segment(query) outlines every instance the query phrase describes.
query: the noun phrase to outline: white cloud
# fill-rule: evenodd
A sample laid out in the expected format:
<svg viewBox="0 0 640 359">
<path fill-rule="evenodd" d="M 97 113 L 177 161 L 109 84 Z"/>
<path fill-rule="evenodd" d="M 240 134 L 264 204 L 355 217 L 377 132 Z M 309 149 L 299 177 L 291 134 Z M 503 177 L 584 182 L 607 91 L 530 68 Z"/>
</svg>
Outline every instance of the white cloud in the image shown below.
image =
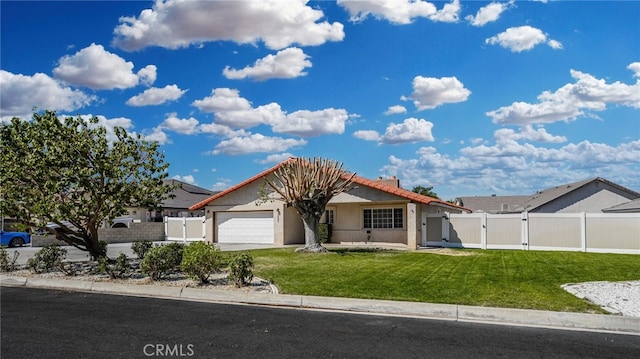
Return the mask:
<svg viewBox="0 0 640 359">
<path fill-rule="evenodd" d="M 180 98 L 188 90 L 181 90 L 177 85 L 173 84 L 174 85 L 168 85 L 163 88 L 159 88 L 153 87 L 146 90 L 140 94 L 132 97 L 126 101 L 126 104 L 132 106 L 142 106 L 157 105 L 176 100 Z"/>
<path fill-rule="evenodd" d="M 14 116 L 29 119 L 32 115 L 32 109 L 42 110 L 65 111 L 73 111 L 88 105 L 97 100 L 96 96 L 90 96 L 78 90 L 63 86 L 58 82 L 45 74 L 37 73 L 32 76 L 12 73 L 4 70 L 0 70 L 0 118 L 7 120 Z"/>
<path fill-rule="evenodd" d="M 285 114 L 278 103 L 270 103 L 246 110 L 230 111 L 219 111 L 215 112 L 215 116 L 216 122 L 234 128 L 248 128 L 263 124 L 267 124 L 274 125 L 283 122 Z"/>
<path fill-rule="evenodd" d="M 407 110 L 404 106 L 400 105 L 393 105 L 395 106 L 391 106 L 383 113 L 386 115 L 403 114 L 407 112 Z"/>
<path fill-rule="evenodd" d="M 145 135 L 144 136 L 145 141 L 156 142 L 160 145 L 163 145 L 171 143 L 171 142 L 168 136 L 163 130 L 161 127 L 155 127 L 152 131 L 152 132 Z"/>
<path fill-rule="evenodd" d="M 428 17 L 436 13 L 436 7 L 431 3 L 420 0 L 416 1 L 402 0 L 373 0 L 367 1 L 355 0 L 338 0 L 338 4 L 347 10 L 351 17 L 351 21 L 357 22 L 364 21 L 370 15 L 380 19 L 385 19 L 392 23 L 399 24 L 408 24 L 412 22 L 415 17 Z"/>
<path fill-rule="evenodd" d="M 246 99 L 239 96 L 239 91 L 235 89 L 225 88 L 217 88 L 212 90 L 211 96 L 205 98 L 201 100 L 196 100 L 191 104 L 204 112 L 212 113 L 219 111 L 239 111 L 250 110 L 252 107 L 251 103 Z"/>
<path fill-rule="evenodd" d="M 367 130 L 356 131 L 353 137 L 369 141 L 376 141 L 380 144 L 389 144 L 412 143 L 424 141 L 435 141 L 431 132 L 434 124 L 423 119 L 409 118 L 404 120 L 401 124 L 391 123 L 387 126 L 384 134 L 380 136 L 377 131 Z"/>
<path fill-rule="evenodd" d="M 138 73 L 137 73 L 140 83 L 146 86 L 150 86 L 155 82 L 157 75 L 157 67 L 154 65 L 147 65 L 147 66 L 138 71 Z"/>
<path fill-rule="evenodd" d="M 226 88 L 219 88 L 212 91 L 212 95 L 201 100 L 194 101 L 193 105 L 205 112 L 214 113 L 216 123 L 236 129 L 244 129 L 263 124 L 270 126 L 274 132 L 310 137 L 325 134 L 340 134 L 344 132 L 346 121 L 350 118 L 346 110 L 330 108 L 316 111 L 302 110 L 296 111 L 289 114 L 282 110 L 279 104 L 271 103 L 253 108 L 248 100 L 241 97 L 237 90 Z"/>
<path fill-rule="evenodd" d="M 222 178 L 212 186 L 211 185 L 211 190 L 214 191 L 221 191 L 225 190 L 230 187 L 232 183 L 230 179 Z"/>
<path fill-rule="evenodd" d="M 382 140 L 380 135 L 377 131 L 373 130 L 359 130 L 355 132 L 354 132 L 353 136 L 360 139 L 367 141 L 378 141 Z"/>
<path fill-rule="evenodd" d="M 281 49 L 294 44 L 305 46 L 320 45 L 328 41 L 341 41 L 344 37 L 343 25 L 337 22 L 331 23 L 322 20 L 324 16 L 323 12 L 306 5 L 306 0 L 223 1 L 189 1 L 168 0 L 155 2 L 151 9 L 143 10 L 138 17 L 120 17 L 120 24 L 114 30 L 113 45 L 128 51 L 134 51 L 150 46 L 159 46 L 171 49 L 212 41 L 227 40 L 242 44 L 254 44 L 262 40 L 270 49 Z"/>
<path fill-rule="evenodd" d="M 640 77 L 640 62 L 634 62 L 627 67 L 628 69 L 634 72 L 634 77 Z"/>
<path fill-rule="evenodd" d="M 171 178 L 188 184 L 195 185 L 196 183 L 195 178 L 191 175 L 187 175 L 183 176 L 179 175 L 175 175 Z"/>
<path fill-rule="evenodd" d="M 283 153 L 268 155 L 265 159 L 257 161 L 258 163 L 263 164 L 275 164 L 280 163 L 292 157 L 296 157 L 294 155 L 288 152 L 284 152 L 286 153 Z"/>
<path fill-rule="evenodd" d="M 550 123 L 558 121 L 569 121 L 585 115 L 585 111 L 600 111 L 605 110 L 608 104 L 613 104 L 627 106 L 640 109 L 640 79 L 633 86 L 617 82 L 608 85 L 605 80 L 596 78 L 591 75 L 574 70 L 570 70 L 571 75 L 576 81 L 575 83 L 567 84 L 554 92 L 545 91 L 537 97 L 541 101 L 536 104 L 521 102 L 515 102 L 509 105 L 487 113 L 488 116 L 492 118 L 494 123 L 509 124 L 521 124 Z M 633 71 L 632 64 L 629 68 Z"/>
<path fill-rule="evenodd" d="M 428 18 L 434 21 L 449 22 L 457 22 L 460 9 L 459 0 L 453 0 L 450 4 L 445 4 L 441 10 L 437 10 L 436 6 L 432 3 L 421 0 L 369 0 L 365 1 L 359 0 L 338 0 L 338 4 L 347 10 L 353 22 L 359 22 L 363 21 L 370 15 L 378 19 L 385 19 L 393 24 L 404 25 L 412 23 L 417 18 Z"/>
<path fill-rule="evenodd" d="M 82 86 L 94 89 L 124 89 L 133 87 L 138 85 L 141 81 L 146 84 L 152 83 L 156 75 L 156 66 L 150 65 L 140 70 L 138 74 L 132 72 L 134 66 L 132 62 L 128 62 L 117 55 L 106 51 L 103 46 L 92 43 L 91 45 L 77 52 L 73 55 L 68 55 L 59 59 L 58 66 L 53 69 L 53 73 L 56 78 L 76 86 Z"/>
<path fill-rule="evenodd" d="M 90 126 L 97 126 L 104 127 L 106 130 L 108 138 L 113 141 L 116 139 L 114 129 L 116 127 L 120 127 L 128 131 L 132 130 L 134 126 L 132 120 L 128 118 L 122 117 L 108 119 L 102 115 L 97 115 L 95 117 L 98 119 L 98 123 Z M 80 116 L 86 121 L 95 116 L 90 114 Z"/>
<path fill-rule="evenodd" d="M 382 142 L 392 144 L 427 141 L 435 141 L 431 132 L 434 124 L 423 119 L 409 118 L 400 124 L 390 123 L 381 139 Z"/>
<path fill-rule="evenodd" d="M 83 114 L 85 115 L 79 115 L 90 128 L 102 127 L 106 130 L 107 140 L 110 142 L 115 142 L 117 139 L 114 129 L 116 127 L 120 127 L 126 130 L 130 133 L 134 126 L 132 120 L 128 118 L 122 117 L 113 118 L 109 119 L 102 115 Z M 94 117 L 98 119 L 98 123 L 94 124 L 90 123 L 89 120 Z M 70 117 L 69 115 L 62 114 L 58 114 L 59 119 Z M 78 117 L 74 115 L 73 117 Z"/>
<path fill-rule="evenodd" d="M 251 134 L 244 130 L 234 130 L 228 126 L 223 125 L 215 123 L 208 124 L 201 124 L 199 128 L 202 133 L 208 133 L 226 137 L 247 136 Z"/>
<path fill-rule="evenodd" d="M 503 195 L 533 193 L 537 190 L 561 184 L 599 176 L 622 184 L 636 181 L 627 185 L 640 185 L 636 175 L 640 169 L 640 140 L 613 146 L 607 144 L 584 141 L 576 144 L 572 143 L 558 148 L 548 147 L 540 147 L 505 138 L 500 133 L 496 133 L 496 143 L 492 145 L 480 145 L 463 148 L 457 157 L 440 153 L 433 147 L 423 147 L 418 150 L 414 159 L 402 159 L 391 155 L 388 162 L 381 170 L 386 175 L 395 175 L 403 179 L 403 184 L 408 187 L 428 182 L 435 185 L 439 192 L 451 192 L 452 196 L 477 195 L 496 193 Z"/>
<path fill-rule="evenodd" d="M 211 153 L 215 155 L 219 154 L 234 155 L 241 155 L 253 153 L 261 153 L 280 152 L 285 151 L 292 147 L 301 146 L 307 144 L 306 140 L 286 139 L 279 137 L 268 137 L 261 134 L 255 134 L 245 137 L 236 137 L 226 140 L 220 142 Z"/>
<path fill-rule="evenodd" d="M 159 127 L 163 130 L 168 130 L 182 134 L 186 135 L 190 135 L 199 132 L 199 127 L 198 129 L 199 121 L 193 117 L 186 119 L 182 119 L 178 118 L 175 114 L 171 114 L 167 119 L 165 119 Z"/>
<path fill-rule="evenodd" d="M 564 49 L 563 48 L 563 44 L 556 40 L 549 40 L 547 43 L 550 47 L 556 50 Z"/>
<path fill-rule="evenodd" d="M 401 100 L 407 100 L 411 99 L 418 110 L 432 109 L 446 103 L 456 103 L 466 101 L 471 92 L 455 77 L 432 78 L 428 77 L 416 76 L 413 80 L 413 88 L 414 92 L 408 97 L 403 96 Z"/>
<path fill-rule="evenodd" d="M 479 9 L 475 16 L 469 14 L 465 19 L 469 21 L 473 26 L 481 27 L 490 22 L 493 22 L 499 19 L 501 14 L 508 8 L 514 4 L 514 0 L 512 0 L 506 3 L 494 2 Z"/>
<path fill-rule="evenodd" d="M 509 141 L 516 141 L 523 140 L 544 143 L 562 143 L 567 141 L 566 136 L 555 136 L 550 134 L 543 128 L 533 129 L 532 125 L 526 125 L 521 128 L 519 133 L 517 133 L 513 130 L 504 128 L 495 131 L 494 136 L 497 143 L 503 143 Z"/>
<path fill-rule="evenodd" d="M 490 44 L 497 44 L 514 52 L 520 52 L 531 49 L 537 45 L 545 42 L 554 49 L 562 49 L 562 44 L 556 40 L 548 39 L 546 34 L 539 29 L 526 25 L 524 26 L 509 28 L 505 31 L 495 36 L 489 38 L 485 40 L 485 43 Z"/>
<path fill-rule="evenodd" d="M 276 55 L 269 55 L 261 59 L 257 60 L 253 66 L 248 66 L 240 70 L 233 69 L 228 66 L 223 70 L 223 75 L 229 79 L 241 79 L 250 78 L 259 81 L 263 81 L 271 79 L 289 79 L 307 75 L 305 68 L 311 67 L 312 63 L 308 60 L 309 56 L 304 53 L 300 48 L 292 47 L 277 52 Z"/>
<path fill-rule="evenodd" d="M 326 134 L 340 134 L 344 133 L 345 127 L 345 123 L 349 117 L 347 111 L 343 109 L 338 109 L 331 108 L 327 109 L 315 111 L 302 110 L 291 113 L 284 116 L 277 116 L 272 119 L 276 120 L 270 123 L 274 132 L 283 133 L 305 137 L 311 137 Z"/>
<path fill-rule="evenodd" d="M 453 0 L 451 3 L 445 4 L 441 10 L 439 10 L 434 14 L 428 17 L 433 21 L 444 22 L 457 22 L 459 19 L 459 15 L 461 8 L 459 0 Z"/>
</svg>

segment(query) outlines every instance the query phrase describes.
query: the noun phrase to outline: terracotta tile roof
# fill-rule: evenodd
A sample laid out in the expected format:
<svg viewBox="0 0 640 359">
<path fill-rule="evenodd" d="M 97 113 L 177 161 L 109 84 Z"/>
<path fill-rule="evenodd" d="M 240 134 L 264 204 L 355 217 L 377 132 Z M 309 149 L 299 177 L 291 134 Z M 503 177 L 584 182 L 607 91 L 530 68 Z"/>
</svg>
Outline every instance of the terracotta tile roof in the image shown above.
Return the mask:
<svg viewBox="0 0 640 359">
<path fill-rule="evenodd" d="M 227 189 L 212 196 L 189 207 L 191 211 L 200 209 L 205 206 L 209 203 L 232 192 L 266 176 L 271 173 L 275 171 L 283 165 L 290 161 L 294 159 L 292 158 L 284 161 L 275 166 L 256 175 Z"/>
<path fill-rule="evenodd" d="M 422 195 L 418 193 L 401 188 L 392 186 L 382 181 L 371 180 L 363 177 L 356 176 L 352 179 L 354 183 L 372 188 L 388 193 L 407 199 L 413 202 L 430 205 L 439 205 L 453 208 L 464 211 L 470 212 L 470 210 L 466 208 L 438 199 Z"/>
<path fill-rule="evenodd" d="M 472 212 L 469 209 L 437 199 L 419 194 L 408 190 L 392 186 L 383 181 L 376 181 L 354 175 L 353 180 L 355 184 L 366 186 L 375 189 L 401 197 L 417 203 L 431 205 L 438 205 L 468 212 Z M 190 207 L 189 210 L 197 210 L 205 206 L 209 203 L 232 192 L 266 176 L 279 168 L 286 163 L 296 159 L 291 158 L 246 180 L 212 196 Z"/>
</svg>

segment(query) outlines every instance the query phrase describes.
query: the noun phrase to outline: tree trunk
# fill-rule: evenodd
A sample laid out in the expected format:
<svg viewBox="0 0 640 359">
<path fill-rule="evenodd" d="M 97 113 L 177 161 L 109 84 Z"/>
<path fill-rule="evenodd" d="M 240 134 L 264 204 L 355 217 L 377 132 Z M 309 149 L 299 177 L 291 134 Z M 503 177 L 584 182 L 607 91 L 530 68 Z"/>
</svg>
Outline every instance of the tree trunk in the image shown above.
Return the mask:
<svg viewBox="0 0 640 359">
<path fill-rule="evenodd" d="M 305 237 L 305 247 L 298 250 L 298 251 L 311 252 L 315 253 L 320 252 L 327 252 L 326 248 L 321 245 L 318 233 L 318 228 L 320 217 L 311 214 L 301 216 L 303 221 Z"/>
</svg>

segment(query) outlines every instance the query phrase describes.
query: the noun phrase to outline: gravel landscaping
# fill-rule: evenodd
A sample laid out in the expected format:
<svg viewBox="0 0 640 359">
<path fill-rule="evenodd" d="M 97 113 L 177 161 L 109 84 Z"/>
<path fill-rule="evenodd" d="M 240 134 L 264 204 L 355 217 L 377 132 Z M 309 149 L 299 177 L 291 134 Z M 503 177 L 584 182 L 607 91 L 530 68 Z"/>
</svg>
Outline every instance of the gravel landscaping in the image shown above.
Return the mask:
<svg viewBox="0 0 640 359">
<path fill-rule="evenodd" d="M 566 291 L 576 296 L 587 300 L 595 304 L 600 306 L 605 310 L 613 314 L 618 314 L 628 316 L 640 317 L 640 280 L 636 281 L 610 282 L 589 282 L 573 284 L 567 284 L 563 286 Z"/>
<path fill-rule="evenodd" d="M 277 288 L 265 280 L 255 276 L 249 285 L 244 287 L 237 287 L 227 279 L 228 271 L 224 270 L 211 274 L 208 284 L 201 284 L 197 281 L 190 278 L 182 272 L 177 271 L 168 274 L 160 280 L 155 281 L 140 272 L 139 267 L 140 260 L 135 259 L 130 262 L 131 270 L 130 274 L 124 278 L 113 279 L 108 274 L 96 273 L 97 263 L 88 261 L 82 262 L 65 262 L 73 266 L 76 275 L 68 275 L 60 271 L 54 271 L 43 273 L 36 273 L 27 269 L 21 269 L 14 271 L 3 273 L 12 276 L 39 278 L 50 278 L 76 280 L 97 281 L 107 281 L 118 283 L 165 286 L 197 288 L 211 290 L 267 293 L 265 294 L 277 293 Z"/>
</svg>

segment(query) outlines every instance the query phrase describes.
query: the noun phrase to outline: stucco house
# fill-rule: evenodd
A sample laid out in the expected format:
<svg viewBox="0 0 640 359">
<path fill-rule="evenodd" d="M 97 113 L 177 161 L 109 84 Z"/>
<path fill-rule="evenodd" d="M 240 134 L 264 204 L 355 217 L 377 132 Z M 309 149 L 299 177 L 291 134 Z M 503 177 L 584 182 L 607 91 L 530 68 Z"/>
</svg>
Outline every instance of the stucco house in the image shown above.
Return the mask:
<svg viewBox="0 0 640 359">
<path fill-rule="evenodd" d="M 572 183 L 565 184 L 542 190 L 530 195 L 514 196 L 473 196 L 456 198 L 455 203 L 470 209 L 474 212 L 499 213 L 520 213 L 526 211 L 532 213 L 592 213 L 615 212 L 608 209 L 640 198 L 640 193 L 605 179 L 599 177 Z"/>
<path fill-rule="evenodd" d="M 165 216 L 172 217 L 195 217 L 204 215 L 204 210 L 189 211 L 189 207 L 194 203 L 208 198 L 218 192 L 209 190 L 190 184 L 174 179 L 166 179 L 165 183 L 175 187 L 171 192 L 171 198 L 168 198 L 161 202 L 160 209 L 156 211 L 141 207 L 127 207 L 128 214 L 120 217 L 138 222 L 162 222 Z"/>
<path fill-rule="evenodd" d="M 426 235 L 427 214 L 460 213 L 468 209 L 440 200 L 418 194 L 401 188 L 397 179 L 385 180 L 372 180 L 356 176 L 351 190 L 335 197 L 328 203 L 325 214 L 320 222 L 332 224 L 331 243 L 392 243 L 405 246 L 409 249 L 416 249 Z M 271 176 L 286 161 L 191 206 L 192 211 L 204 209 L 206 218 L 206 240 L 219 243 L 263 243 L 283 245 L 304 243 L 304 233 L 302 221 L 295 209 L 287 207 L 284 202 L 276 199 L 269 201 L 261 200 L 261 192 L 265 187 L 265 177 Z"/>
</svg>

